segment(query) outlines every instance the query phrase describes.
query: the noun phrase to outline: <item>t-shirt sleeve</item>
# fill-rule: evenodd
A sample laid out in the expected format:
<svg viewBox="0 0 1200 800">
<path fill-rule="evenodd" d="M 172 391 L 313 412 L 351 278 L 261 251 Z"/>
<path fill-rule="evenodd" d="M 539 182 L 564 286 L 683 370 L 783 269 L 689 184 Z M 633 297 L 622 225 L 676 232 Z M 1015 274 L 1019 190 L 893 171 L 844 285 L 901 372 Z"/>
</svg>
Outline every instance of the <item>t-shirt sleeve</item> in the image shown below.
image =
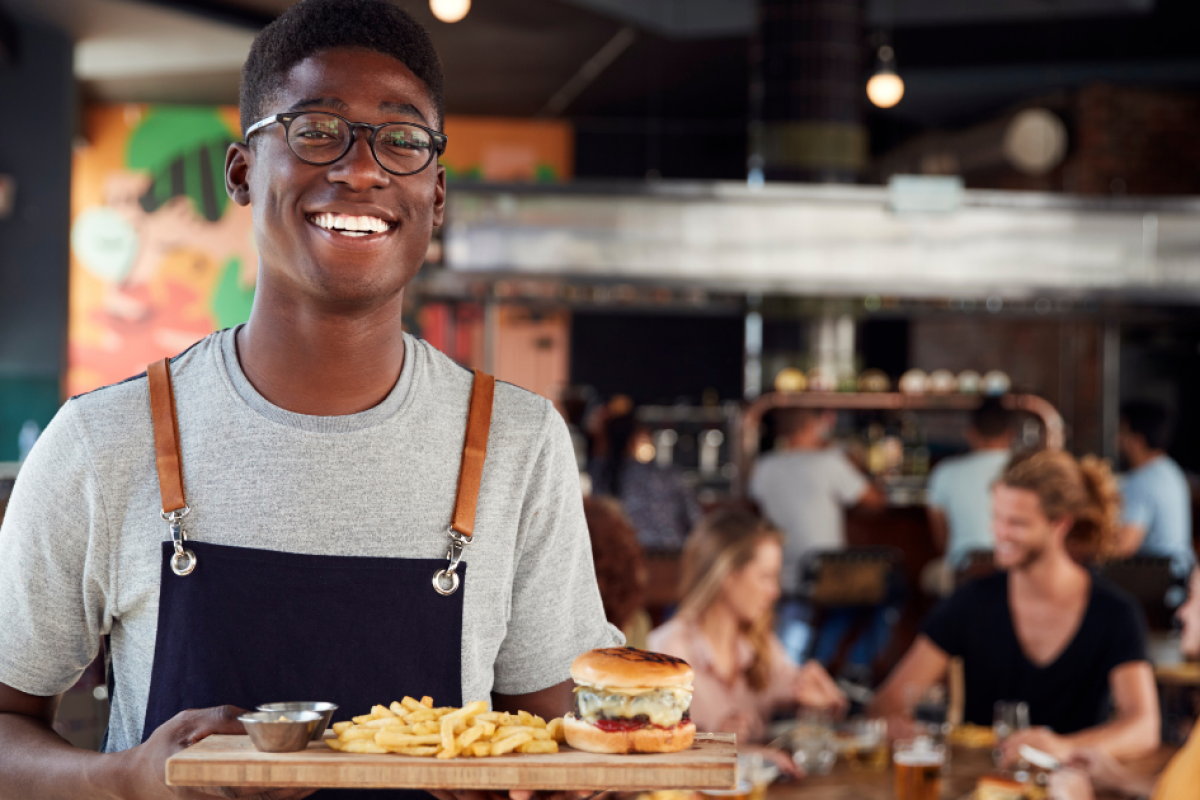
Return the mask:
<svg viewBox="0 0 1200 800">
<path fill-rule="evenodd" d="M 34 446 L 19 472 L 0 530 L 0 668 L 0 682 L 25 693 L 48 697 L 69 689 L 97 655 L 100 638 L 111 626 L 109 587 L 109 553 L 107 529 L 98 476 L 86 444 L 74 402 L 61 409 Z"/>
<path fill-rule="evenodd" d="M 750 498 L 761 505 L 762 499 L 762 477 L 761 460 L 752 465 L 750 475 L 747 484 L 747 492 Z"/>
<path fill-rule="evenodd" d="M 928 637 L 935 645 L 950 656 L 961 656 L 965 654 L 967 633 L 973 619 L 977 625 L 978 593 L 975 586 L 968 584 L 937 605 L 921 625 L 921 633 Z"/>
<path fill-rule="evenodd" d="M 1127 663 L 1147 660 L 1146 642 L 1148 635 L 1147 623 L 1143 611 L 1127 594 L 1112 592 L 1109 611 L 1103 615 L 1104 623 L 1099 630 L 1108 639 L 1105 651 L 1103 669 L 1108 671 Z"/>
<path fill-rule="evenodd" d="M 1127 479 L 1121 485 L 1122 501 L 1122 522 L 1126 525 L 1134 525 L 1144 530 L 1149 528 L 1153 513 L 1153 505 L 1150 499 L 1137 481 Z"/>
<path fill-rule="evenodd" d="M 624 644 L 624 636 L 606 621 L 596 579 L 574 454 L 567 427 L 548 403 L 545 429 L 521 511 L 510 611 L 506 634 L 498 653 L 494 669 L 494 691 L 503 694 L 525 694 L 548 688 L 569 678 L 571 662 L 581 653 L 594 648 Z"/>
<path fill-rule="evenodd" d="M 869 485 L 867 478 L 854 466 L 846 456 L 839 451 L 834 460 L 834 467 L 831 471 L 831 477 L 835 494 L 843 506 L 854 506 L 861 500 Z"/>
<path fill-rule="evenodd" d="M 945 508 L 947 504 L 948 476 L 947 469 L 943 464 L 933 469 L 928 482 L 927 499 L 928 505 L 932 507 Z"/>
</svg>

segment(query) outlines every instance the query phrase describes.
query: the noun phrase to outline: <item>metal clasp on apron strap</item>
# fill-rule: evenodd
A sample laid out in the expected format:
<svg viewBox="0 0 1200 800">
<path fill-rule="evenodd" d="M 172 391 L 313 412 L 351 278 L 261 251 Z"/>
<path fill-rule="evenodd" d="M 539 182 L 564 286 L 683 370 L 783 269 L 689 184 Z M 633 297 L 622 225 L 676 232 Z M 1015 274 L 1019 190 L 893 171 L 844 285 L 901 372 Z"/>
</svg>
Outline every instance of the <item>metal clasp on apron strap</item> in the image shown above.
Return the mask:
<svg viewBox="0 0 1200 800">
<path fill-rule="evenodd" d="M 184 547 L 187 537 L 181 521 L 191 512 L 183 492 L 182 459 L 174 394 L 170 373 L 170 359 L 165 359 L 148 365 L 147 370 L 151 416 L 154 438 L 156 468 L 162 502 L 160 515 L 168 524 L 175 553 L 170 562 L 171 569 L 178 576 L 186 576 L 196 568 L 197 558 L 192 550 Z"/>
<path fill-rule="evenodd" d="M 192 549 L 183 547 L 183 543 L 187 541 L 187 535 L 182 526 L 182 520 L 190 511 L 190 507 L 185 506 L 181 509 L 170 512 L 162 512 L 161 516 L 169 525 L 170 534 L 175 551 L 170 563 L 171 569 L 176 575 L 183 576 L 190 574 L 194 569 L 198 560 Z"/>
<path fill-rule="evenodd" d="M 446 556 L 449 562 L 448 566 L 436 572 L 433 578 L 433 586 L 438 593 L 444 596 L 452 595 L 457 591 L 460 582 L 457 570 L 464 548 L 471 543 L 471 539 L 464 537 L 451 527 L 448 531 L 450 539 L 448 550 Z"/>
<path fill-rule="evenodd" d="M 457 570 L 465 547 L 471 543 L 475 525 L 477 504 L 490 429 L 495 383 L 495 377 L 475 370 L 469 406 L 458 484 L 452 520 L 448 529 L 449 545 L 447 553 L 448 565 L 433 575 L 433 587 L 440 595 L 447 596 L 454 594 L 459 588 L 460 580 Z"/>
</svg>

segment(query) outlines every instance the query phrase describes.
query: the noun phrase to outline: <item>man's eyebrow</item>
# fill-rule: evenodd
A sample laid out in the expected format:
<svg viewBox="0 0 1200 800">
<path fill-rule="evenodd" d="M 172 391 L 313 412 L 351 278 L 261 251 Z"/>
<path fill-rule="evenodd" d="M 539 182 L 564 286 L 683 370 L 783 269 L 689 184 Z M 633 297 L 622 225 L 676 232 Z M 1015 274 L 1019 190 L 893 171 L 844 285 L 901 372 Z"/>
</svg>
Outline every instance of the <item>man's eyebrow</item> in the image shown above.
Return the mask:
<svg viewBox="0 0 1200 800">
<path fill-rule="evenodd" d="M 411 103 L 405 103 L 390 101 L 380 102 L 379 109 L 380 113 L 414 116 L 428 125 L 428 122 L 421 112 Z"/>
<path fill-rule="evenodd" d="M 291 106 L 291 111 L 299 111 L 318 107 L 335 109 L 344 113 L 349 110 L 349 106 L 343 101 L 335 97 L 319 97 L 317 98 L 309 98 L 298 101 Z"/>
</svg>

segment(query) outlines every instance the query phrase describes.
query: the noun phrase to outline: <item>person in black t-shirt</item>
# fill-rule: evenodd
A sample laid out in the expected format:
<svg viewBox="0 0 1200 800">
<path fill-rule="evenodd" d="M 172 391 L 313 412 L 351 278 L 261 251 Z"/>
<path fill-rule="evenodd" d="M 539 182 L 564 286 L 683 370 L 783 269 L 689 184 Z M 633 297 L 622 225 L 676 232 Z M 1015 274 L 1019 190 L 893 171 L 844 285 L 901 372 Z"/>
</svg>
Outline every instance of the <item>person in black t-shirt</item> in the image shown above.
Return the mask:
<svg viewBox="0 0 1200 800">
<path fill-rule="evenodd" d="M 965 722 L 991 726 L 995 701 L 1028 702 L 1033 728 L 1012 734 L 1003 744 L 1005 759 L 1014 760 L 1019 746 L 1026 743 L 1064 760 L 1082 748 L 1100 749 L 1114 755 L 1131 755 L 1155 749 L 1159 743 L 1159 707 L 1152 670 L 1146 659 L 1144 623 L 1140 609 L 1121 590 L 1093 576 L 1070 557 L 1067 545 L 1094 553 L 1105 553 L 1116 533 L 1119 494 L 1107 464 L 1089 456 L 1079 461 L 1064 452 L 1043 451 L 1013 458 L 993 488 L 993 522 L 996 565 L 1005 572 L 966 585 L 933 611 L 915 643 L 882 687 L 871 710 L 902 728 L 911 714 L 910 701 L 943 676 L 951 656 L 963 658 L 966 689 Z M 1105 717 L 1111 693 L 1114 718 Z"/>
</svg>

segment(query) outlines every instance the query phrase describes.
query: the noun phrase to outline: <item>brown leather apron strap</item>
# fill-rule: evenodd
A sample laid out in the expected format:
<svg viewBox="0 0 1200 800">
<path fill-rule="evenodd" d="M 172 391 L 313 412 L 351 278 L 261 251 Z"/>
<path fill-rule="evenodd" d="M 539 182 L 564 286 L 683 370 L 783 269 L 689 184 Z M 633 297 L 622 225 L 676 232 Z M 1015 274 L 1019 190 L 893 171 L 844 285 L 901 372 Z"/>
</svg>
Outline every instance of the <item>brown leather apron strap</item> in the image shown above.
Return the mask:
<svg viewBox="0 0 1200 800">
<path fill-rule="evenodd" d="M 451 528 L 469 540 L 473 535 L 476 518 L 477 505 L 490 430 L 496 378 L 475 369 L 458 483 Z"/>
<path fill-rule="evenodd" d="M 183 486 L 182 465 L 175 400 L 170 373 L 170 359 L 165 359 L 151 364 L 147 368 L 157 470 L 161 496 L 163 513 L 181 510 L 187 506 Z"/>
</svg>

